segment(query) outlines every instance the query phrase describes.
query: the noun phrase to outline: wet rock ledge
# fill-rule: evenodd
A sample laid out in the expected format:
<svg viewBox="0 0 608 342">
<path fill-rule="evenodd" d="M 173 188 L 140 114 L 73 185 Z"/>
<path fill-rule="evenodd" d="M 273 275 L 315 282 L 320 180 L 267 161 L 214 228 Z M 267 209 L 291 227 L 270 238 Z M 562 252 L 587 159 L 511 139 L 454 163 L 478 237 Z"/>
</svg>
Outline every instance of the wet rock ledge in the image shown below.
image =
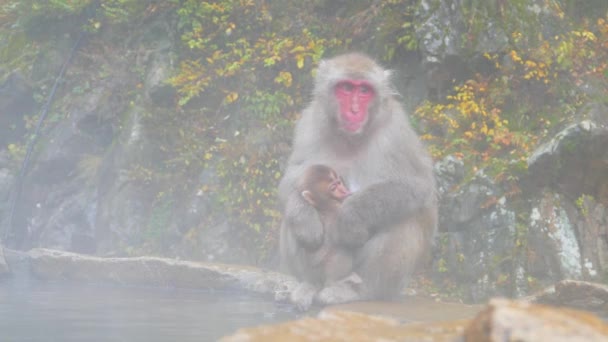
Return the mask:
<svg viewBox="0 0 608 342">
<path fill-rule="evenodd" d="M 5 276 L 3 275 L 8 275 L 10 272 L 8 265 L 5 260 L 3 248 L 0 245 L 0 277 Z"/>
<path fill-rule="evenodd" d="M 34 249 L 26 253 L 5 250 L 8 267 L 18 262 L 26 263 L 32 275 L 43 280 L 60 280 L 116 284 L 121 285 L 134 285 L 216 290 L 242 290 L 265 295 L 278 300 L 283 299 L 296 285 L 295 279 L 286 275 L 253 267 L 238 265 L 185 261 L 154 257 L 112 258 L 104 258 L 48 249 Z"/>
</svg>

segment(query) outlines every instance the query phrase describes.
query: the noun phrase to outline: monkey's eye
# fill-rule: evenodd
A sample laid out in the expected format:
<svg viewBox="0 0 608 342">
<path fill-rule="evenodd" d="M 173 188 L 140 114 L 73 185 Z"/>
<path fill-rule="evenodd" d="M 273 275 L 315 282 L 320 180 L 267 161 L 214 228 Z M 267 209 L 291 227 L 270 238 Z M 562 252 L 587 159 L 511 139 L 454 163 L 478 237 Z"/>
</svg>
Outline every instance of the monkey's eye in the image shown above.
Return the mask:
<svg viewBox="0 0 608 342">
<path fill-rule="evenodd" d="M 361 85 L 360 88 L 360 92 L 363 94 L 369 94 L 373 92 L 373 90 L 370 86 L 366 85 Z"/>
<path fill-rule="evenodd" d="M 346 92 L 351 92 L 354 90 L 354 86 L 352 83 L 348 82 L 340 82 L 336 87 L 338 90 Z"/>
</svg>

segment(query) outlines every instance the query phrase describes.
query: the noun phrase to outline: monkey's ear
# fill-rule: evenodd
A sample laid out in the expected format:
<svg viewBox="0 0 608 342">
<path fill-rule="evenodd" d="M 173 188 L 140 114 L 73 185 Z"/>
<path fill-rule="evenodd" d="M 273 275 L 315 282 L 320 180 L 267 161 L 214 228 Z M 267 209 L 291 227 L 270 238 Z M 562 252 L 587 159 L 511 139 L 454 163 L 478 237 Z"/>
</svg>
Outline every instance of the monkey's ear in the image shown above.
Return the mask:
<svg viewBox="0 0 608 342">
<path fill-rule="evenodd" d="M 315 205 L 314 201 L 312 197 L 313 197 L 311 192 L 307 190 L 305 190 L 301 192 L 301 195 L 309 204 L 313 206 Z"/>
</svg>

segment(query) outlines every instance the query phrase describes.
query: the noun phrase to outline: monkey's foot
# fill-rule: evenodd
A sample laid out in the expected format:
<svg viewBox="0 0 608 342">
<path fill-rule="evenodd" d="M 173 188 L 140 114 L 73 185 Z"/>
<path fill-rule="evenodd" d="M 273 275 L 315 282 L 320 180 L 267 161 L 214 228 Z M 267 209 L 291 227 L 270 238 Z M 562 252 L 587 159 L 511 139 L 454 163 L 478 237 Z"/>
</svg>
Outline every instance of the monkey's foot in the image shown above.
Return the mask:
<svg viewBox="0 0 608 342">
<path fill-rule="evenodd" d="M 307 311 L 311 306 L 318 290 L 316 287 L 311 284 L 306 282 L 303 282 L 298 285 L 290 295 L 290 301 L 295 304 L 298 309 L 302 311 Z"/>
<path fill-rule="evenodd" d="M 322 289 L 315 297 L 316 302 L 323 305 L 330 305 L 343 303 L 361 300 L 361 297 L 358 291 L 358 285 L 362 284 L 362 280 L 356 273 L 352 273 L 349 276 Z"/>
<path fill-rule="evenodd" d="M 355 286 L 362 284 L 363 282 L 362 278 L 357 274 L 357 273 L 353 272 L 351 274 L 339 282 L 343 282 L 348 283 Z"/>
</svg>

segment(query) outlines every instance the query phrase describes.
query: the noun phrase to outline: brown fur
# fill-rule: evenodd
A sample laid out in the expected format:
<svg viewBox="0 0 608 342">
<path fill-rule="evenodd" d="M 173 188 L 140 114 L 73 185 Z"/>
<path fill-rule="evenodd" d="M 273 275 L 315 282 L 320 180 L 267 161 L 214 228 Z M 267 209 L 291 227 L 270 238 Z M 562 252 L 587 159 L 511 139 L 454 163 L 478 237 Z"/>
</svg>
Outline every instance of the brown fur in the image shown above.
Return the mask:
<svg viewBox="0 0 608 342">
<path fill-rule="evenodd" d="M 328 230 L 334 227 L 334 223 L 340 208 L 341 204 L 345 198 L 331 192 L 329 188 L 331 182 L 336 181 L 339 177 L 335 171 L 324 165 L 313 165 L 306 169 L 298 184 L 298 189 L 306 201 L 317 210 L 324 230 L 324 243 L 317 249 L 313 250 L 309 250 L 309 257 L 301 262 L 308 264 L 309 271 L 304 275 L 304 279 L 313 284 L 321 286 L 341 279 L 347 276 L 352 272 L 354 255 L 345 248 L 342 248 L 334 243 Z"/>
</svg>

